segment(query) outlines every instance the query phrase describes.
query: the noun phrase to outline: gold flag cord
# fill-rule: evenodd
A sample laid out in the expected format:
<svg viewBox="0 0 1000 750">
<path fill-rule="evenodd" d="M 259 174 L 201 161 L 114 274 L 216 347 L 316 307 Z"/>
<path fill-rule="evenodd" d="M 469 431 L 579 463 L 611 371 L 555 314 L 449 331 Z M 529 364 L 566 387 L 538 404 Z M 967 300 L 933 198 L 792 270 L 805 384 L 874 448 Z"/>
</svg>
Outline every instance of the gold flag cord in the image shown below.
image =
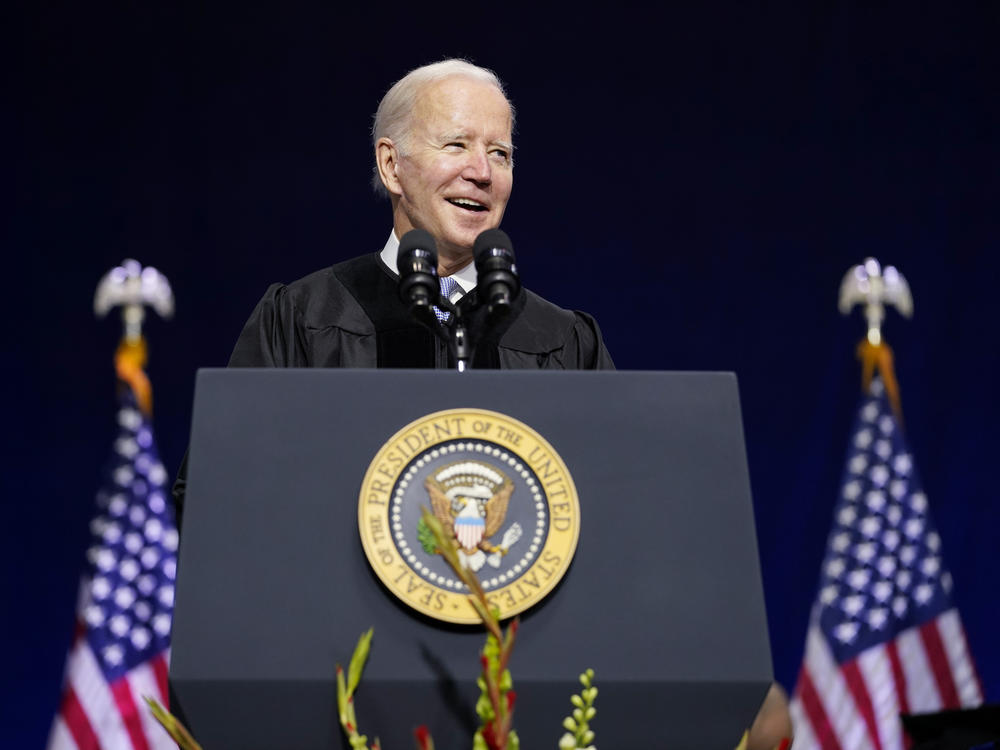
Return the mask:
<svg viewBox="0 0 1000 750">
<path fill-rule="evenodd" d="M 114 360 L 116 372 L 119 379 L 131 388 L 137 403 L 142 412 L 148 417 L 152 417 L 152 395 L 150 382 L 143 369 L 147 360 L 147 350 L 144 338 L 140 336 L 133 338 L 123 338 L 116 351 Z"/>
<path fill-rule="evenodd" d="M 857 355 L 862 364 L 862 391 L 868 394 L 873 376 L 877 373 L 882 377 L 890 404 L 901 426 L 902 424 L 902 414 L 898 383 L 894 374 L 893 355 L 891 348 L 886 343 L 873 344 L 866 338 L 861 341 L 857 348 Z"/>
</svg>

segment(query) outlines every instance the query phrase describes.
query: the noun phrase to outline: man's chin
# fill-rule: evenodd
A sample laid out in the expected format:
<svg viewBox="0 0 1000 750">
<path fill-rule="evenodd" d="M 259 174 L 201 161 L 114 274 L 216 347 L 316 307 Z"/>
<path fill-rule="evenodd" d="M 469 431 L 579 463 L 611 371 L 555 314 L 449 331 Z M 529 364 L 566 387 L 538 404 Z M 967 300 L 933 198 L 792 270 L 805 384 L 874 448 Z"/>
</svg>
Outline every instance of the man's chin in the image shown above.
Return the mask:
<svg viewBox="0 0 1000 750">
<path fill-rule="evenodd" d="M 468 243 L 457 244 L 449 242 L 438 241 L 437 246 L 439 257 L 454 259 L 463 258 L 472 259 L 474 240 Z"/>
<path fill-rule="evenodd" d="M 447 237 L 447 239 L 438 239 L 438 247 L 439 253 L 445 252 L 451 255 L 467 255 L 471 257 L 477 239 L 481 233 L 496 227 L 491 223 L 484 222 L 475 228 L 463 228 L 463 231 L 454 233 Z"/>
<path fill-rule="evenodd" d="M 439 255 L 444 255 L 448 257 L 472 257 L 475 241 L 483 229 L 475 232 L 464 232 L 460 234 L 455 234 L 445 238 L 439 238 L 437 241 Z"/>
</svg>

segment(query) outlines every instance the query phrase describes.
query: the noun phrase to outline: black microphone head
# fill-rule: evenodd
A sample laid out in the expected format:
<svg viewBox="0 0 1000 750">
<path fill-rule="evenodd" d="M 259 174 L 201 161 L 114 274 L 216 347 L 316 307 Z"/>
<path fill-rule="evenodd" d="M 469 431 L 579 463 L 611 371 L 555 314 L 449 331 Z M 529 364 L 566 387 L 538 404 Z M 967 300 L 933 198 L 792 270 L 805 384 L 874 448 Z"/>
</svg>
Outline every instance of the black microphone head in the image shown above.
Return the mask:
<svg viewBox="0 0 1000 750">
<path fill-rule="evenodd" d="M 397 259 L 397 269 L 402 276 L 404 261 L 409 264 L 411 254 L 416 250 L 421 250 L 427 253 L 427 258 L 436 270 L 438 259 L 435 240 L 429 232 L 421 229 L 412 229 L 403 235 L 400 241 Z"/>
<path fill-rule="evenodd" d="M 397 269 L 400 277 L 398 291 L 401 300 L 411 308 L 425 308 L 429 310 L 439 294 L 437 271 L 438 256 L 434 239 L 430 233 L 420 229 L 415 229 L 408 232 L 401 238 L 397 259 Z"/>
<path fill-rule="evenodd" d="M 473 247 L 474 257 L 478 264 L 484 253 L 489 253 L 496 249 L 503 249 L 510 253 L 512 260 L 513 256 L 512 244 L 508 235 L 503 231 L 499 229 L 488 229 L 478 235 Z"/>
<path fill-rule="evenodd" d="M 491 229 L 483 232 L 478 236 L 474 244 L 474 255 L 477 274 L 477 287 L 480 299 L 486 302 L 491 315 L 509 312 L 512 301 L 518 296 L 521 288 L 510 239 L 506 233 L 498 229 Z"/>
</svg>

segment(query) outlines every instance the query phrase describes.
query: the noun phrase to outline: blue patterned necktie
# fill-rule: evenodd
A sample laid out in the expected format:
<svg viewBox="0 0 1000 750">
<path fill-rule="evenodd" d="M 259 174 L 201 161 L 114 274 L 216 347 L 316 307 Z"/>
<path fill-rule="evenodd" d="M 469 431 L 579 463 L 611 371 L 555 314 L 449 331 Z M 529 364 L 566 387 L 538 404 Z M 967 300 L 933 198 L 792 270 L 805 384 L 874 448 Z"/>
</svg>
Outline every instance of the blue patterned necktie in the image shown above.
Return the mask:
<svg viewBox="0 0 1000 750">
<path fill-rule="evenodd" d="M 450 277 L 439 277 L 439 283 L 442 296 L 449 301 L 451 296 L 458 287 L 457 281 Z M 446 322 L 450 319 L 451 313 L 441 309 L 437 306 L 433 306 L 434 313 L 438 320 L 442 322 Z"/>
</svg>

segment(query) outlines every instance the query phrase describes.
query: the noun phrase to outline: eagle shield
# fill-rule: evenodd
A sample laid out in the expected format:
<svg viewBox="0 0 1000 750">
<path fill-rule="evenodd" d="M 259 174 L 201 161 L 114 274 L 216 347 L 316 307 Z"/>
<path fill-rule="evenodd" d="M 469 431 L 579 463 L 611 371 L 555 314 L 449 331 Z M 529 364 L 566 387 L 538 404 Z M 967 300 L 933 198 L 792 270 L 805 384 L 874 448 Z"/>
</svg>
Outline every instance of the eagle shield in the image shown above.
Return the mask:
<svg viewBox="0 0 1000 750">
<path fill-rule="evenodd" d="M 493 466 L 475 460 L 457 462 L 446 465 L 425 480 L 433 511 L 446 530 L 458 543 L 459 549 L 474 571 L 479 569 L 489 553 L 504 555 L 513 541 L 498 546 L 492 545 L 488 539 L 499 531 L 506 517 L 509 501 L 514 489 L 513 481 Z"/>
</svg>

